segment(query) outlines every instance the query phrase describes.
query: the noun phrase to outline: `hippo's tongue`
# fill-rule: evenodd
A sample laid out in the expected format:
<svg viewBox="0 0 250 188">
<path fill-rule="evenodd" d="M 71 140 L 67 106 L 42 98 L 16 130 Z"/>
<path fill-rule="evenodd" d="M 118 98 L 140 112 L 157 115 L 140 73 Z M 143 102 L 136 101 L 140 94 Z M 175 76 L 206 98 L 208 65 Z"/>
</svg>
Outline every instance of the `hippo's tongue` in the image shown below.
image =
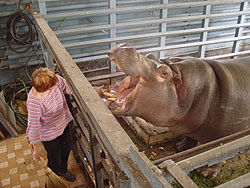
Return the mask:
<svg viewBox="0 0 250 188">
<path fill-rule="evenodd" d="M 137 84 L 139 79 L 137 78 L 132 77 L 130 76 L 126 76 L 124 80 L 121 83 L 116 89 L 116 94 L 118 98 L 122 99 L 128 96 L 135 88 Z"/>
</svg>

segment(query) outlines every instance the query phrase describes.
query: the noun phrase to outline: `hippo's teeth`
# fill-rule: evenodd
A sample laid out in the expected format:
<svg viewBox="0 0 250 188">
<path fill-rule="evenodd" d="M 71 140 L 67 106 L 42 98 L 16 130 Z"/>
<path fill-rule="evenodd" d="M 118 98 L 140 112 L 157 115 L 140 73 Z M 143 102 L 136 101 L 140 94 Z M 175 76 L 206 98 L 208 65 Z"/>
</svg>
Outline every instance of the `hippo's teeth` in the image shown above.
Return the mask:
<svg viewBox="0 0 250 188">
<path fill-rule="evenodd" d="M 111 93 L 103 92 L 103 96 L 104 95 L 110 98 L 116 98 L 116 95 Z"/>
<path fill-rule="evenodd" d="M 117 98 L 107 98 L 107 100 L 115 102 L 116 100 L 117 102 Z"/>
</svg>

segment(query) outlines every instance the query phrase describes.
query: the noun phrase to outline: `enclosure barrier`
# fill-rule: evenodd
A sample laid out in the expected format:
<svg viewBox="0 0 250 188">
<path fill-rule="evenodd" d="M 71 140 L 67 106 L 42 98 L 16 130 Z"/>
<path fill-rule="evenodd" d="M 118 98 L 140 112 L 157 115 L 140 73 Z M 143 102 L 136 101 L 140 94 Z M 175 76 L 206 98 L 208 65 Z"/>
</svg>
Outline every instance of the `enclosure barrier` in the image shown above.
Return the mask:
<svg viewBox="0 0 250 188">
<path fill-rule="evenodd" d="M 133 46 L 141 53 L 155 53 L 160 59 L 166 56 L 181 55 L 190 55 L 198 57 L 211 59 L 226 58 L 232 58 L 236 56 L 248 55 L 250 51 L 249 43 L 250 39 L 249 21 L 250 15 L 249 0 L 185 0 L 181 1 L 177 0 L 112 0 L 105 1 L 99 0 L 73 0 L 69 1 L 63 0 L 40 0 L 36 1 L 24 0 L 20 2 L 25 8 L 25 3 L 31 3 L 33 8 L 38 8 L 40 12 L 46 20 L 61 42 L 73 59 L 76 64 L 86 64 L 90 61 L 104 60 L 108 59 L 106 53 L 108 49 L 117 43 L 121 42 L 125 42 L 129 43 Z M 25 67 L 27 57 L 30 57 L 38 44 L 43 44 L 39 41 L 33 43 L 33 51 L 21 54 L 14 54 L 10 49 L 7 54 L 2 56 L 0 62 L 4 60 L 0 69 L 0 73 L 14 68 Z M 0 1 L 2 7 L 0 11 L 0 39 L 6 39 L 6 34 L 3 32 L 6 28 L 4 20 L 15 11 L 15 1 Z M 39 51 L 28 61 L 28 66 L 39 64 L 46 62 L 48 67 L 53 66 L 49 58 L 49 49 L 41 45 Z M 117 72 L 114 64 L 107 63 L 106 66 L 85 70 L 83 72 L 86 76 L 111 72 Z M 0 41 L 0 50 L 7 52 L 6 46 Z M 4 77 L 0 78 L 4 81 L 13 80 L 12 76 Z"/>
<path fill-rule="evenodd" d="M 248 28 L 249 24 L 247 21 L 250 13 L 247 0 L 224 0 L 216 1 L 214 0 L 189 2 L 171 1 L 165 0 L 155 1 L 155 4 L 149 1 L 144 2 L 145 5 L 138 5 L 141 1 L 125 1 L 111 0 L 101 6 L 103 9 L 97 10 L 79 11 L 60 13 L 55 12 L 44 15 L 44 18 L 51 24 L 65 17 L 70 20 L 79 19 L 97 18 L 101 16 L 109 18 L 108 24 L 106 21 L 100 22 L 84 27 L 84 25 L 74 28 L 67 27 L 55 32 L 62 42 L 67 50 L 85 49 L 91 47 L 103 45 L 105 50 L 94 50 L 94 52 L 85 52 L 78 55 L 76 54 L 72 55 L 76 63 L 107 58 L 105 51 L 116 43 L 125 41 L 134 44 L 140 53 L 158 52 L 159 57 L 162 58 L 167 55 L 166 51 L 170 52 L 177 49 L 188 48 L 198 52 L 198 56 L 202 58 L 209 56 L 206 53 L 209 45 L 215 47 L 222 43 L 228 47 L 225 43 L 232 43 L 231 53 L 227 53 L 222 55 L 213 55 L 212 59 L 230 57 L 240 55 L 249 54 L 249 50 L 240 51 L 240 44 L 246 44 L 246 41 L 250 39 Z M 126 19 L 119 18 L 119 15 L 138 13 L 144 14 L 141 12 L 152 12 L 153 16 L 147 16 L 139 19 L 129 17 Z M 72 42 L 68 39 L 80 39 L 85 33 L 86 37 L 88 32 L 99 32 L 101 38 L 89 40 L 85 38 L 81 41 Z M 132 30 L 135 34 L 129 34 Z M 231 8 L 225 9 L 226 5 Z"/>
<path fill-rule="evenodd" d="M 167 180 L 170 176 L 178 181 L 184 187 L 197 187 L 197 185 L 188 177 L 184 171 L 189 171 L 203 165 L 207 164 L 211 165 L 232 157 L 242 152 L 248 151 L 250 146 L 250 141 L 249 130 L 235 136 L 236 140 L 217 147 L 199 154 L 177 162 L 170 159 L 164 160 L 157 164 L 150 161 L 143 152 L 139 152 L 138 149 L 94 90 L 89 81 L 93 81 L 104 78 L 109 78 L 115 75 L 101 76 L 87 80 L 66 50 L 42 16 L 35 10 L 32 14 L 37 24 L 43 44 L 49 49 L 51 60 L 53 63 L 55 61 L 61 72 L 72 90 L 74 99 L 73 104 L 73 108 L 75 116 L 75 125 L 77 144 L 79 152 L 76 156 L 80 158 L 84 166 L 90 165 L 95 177 L 92 186 L 101 187 L 109 187 L 111 183 L 113 187 L 120 187 L 124 188 L 135 187 L 142 188 L 153 187 L 155 188 L 172 187 Z M 224 187 L 230 185 L 241 185 L 237 187 L 249 186 L 249 181 L 245 180 L 250 178 L 250 174 L 245 175 L 236 179 L 232 182 L 226 183 Z M 120 72 L 115 76 L 121 76 Z M 228 141 L 231 137 L 225 139 Z M 213 146 L 217 144 L 212 143 Z"/>
</svg>

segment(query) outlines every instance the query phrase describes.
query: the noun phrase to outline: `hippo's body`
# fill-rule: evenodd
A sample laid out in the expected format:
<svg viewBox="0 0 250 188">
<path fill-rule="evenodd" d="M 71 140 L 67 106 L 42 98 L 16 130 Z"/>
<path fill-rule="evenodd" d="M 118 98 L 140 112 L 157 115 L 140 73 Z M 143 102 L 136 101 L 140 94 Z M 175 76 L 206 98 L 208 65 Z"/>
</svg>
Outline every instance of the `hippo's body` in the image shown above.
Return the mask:
<svg viewBox="0 0 250 188">
<path fill-rule="evenodd" d="M 222 61 L 206 60 L 191 57 L 183 58 L 171 58 L 164 60 L 160 60 L 151 54 L 145 57 L 137 53 L 135 49 L 128 44 L 121 44 L 112 48 L 108 53 L 111 60 L 116 63 L 117 67 L 128 75 L 117 89 L 117 95 L 121 100 L 123 104 L 112 103 L 110 106 L 111 111 L 116 115 L 121 115 L 138 116 L 157 126 L 167 126 L 173 131 L 191 138 L 201 143 L 205 143 L 248 128 L 250 124 L 250 57 Z"/>
</svg>

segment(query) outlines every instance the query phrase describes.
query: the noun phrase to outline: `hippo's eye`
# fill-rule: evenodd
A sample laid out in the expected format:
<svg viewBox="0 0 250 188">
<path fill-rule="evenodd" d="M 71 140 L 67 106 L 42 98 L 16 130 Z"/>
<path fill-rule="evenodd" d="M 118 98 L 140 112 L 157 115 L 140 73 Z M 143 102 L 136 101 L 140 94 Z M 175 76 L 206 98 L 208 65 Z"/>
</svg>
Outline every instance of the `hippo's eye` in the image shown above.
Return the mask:
<svg viewBox="0 0 250 188">
<path fill-rule="evenodd" d="M 165 77 L 167 74 L 167 72 L 163 71 L 162 73 Z"/>
</svg>

